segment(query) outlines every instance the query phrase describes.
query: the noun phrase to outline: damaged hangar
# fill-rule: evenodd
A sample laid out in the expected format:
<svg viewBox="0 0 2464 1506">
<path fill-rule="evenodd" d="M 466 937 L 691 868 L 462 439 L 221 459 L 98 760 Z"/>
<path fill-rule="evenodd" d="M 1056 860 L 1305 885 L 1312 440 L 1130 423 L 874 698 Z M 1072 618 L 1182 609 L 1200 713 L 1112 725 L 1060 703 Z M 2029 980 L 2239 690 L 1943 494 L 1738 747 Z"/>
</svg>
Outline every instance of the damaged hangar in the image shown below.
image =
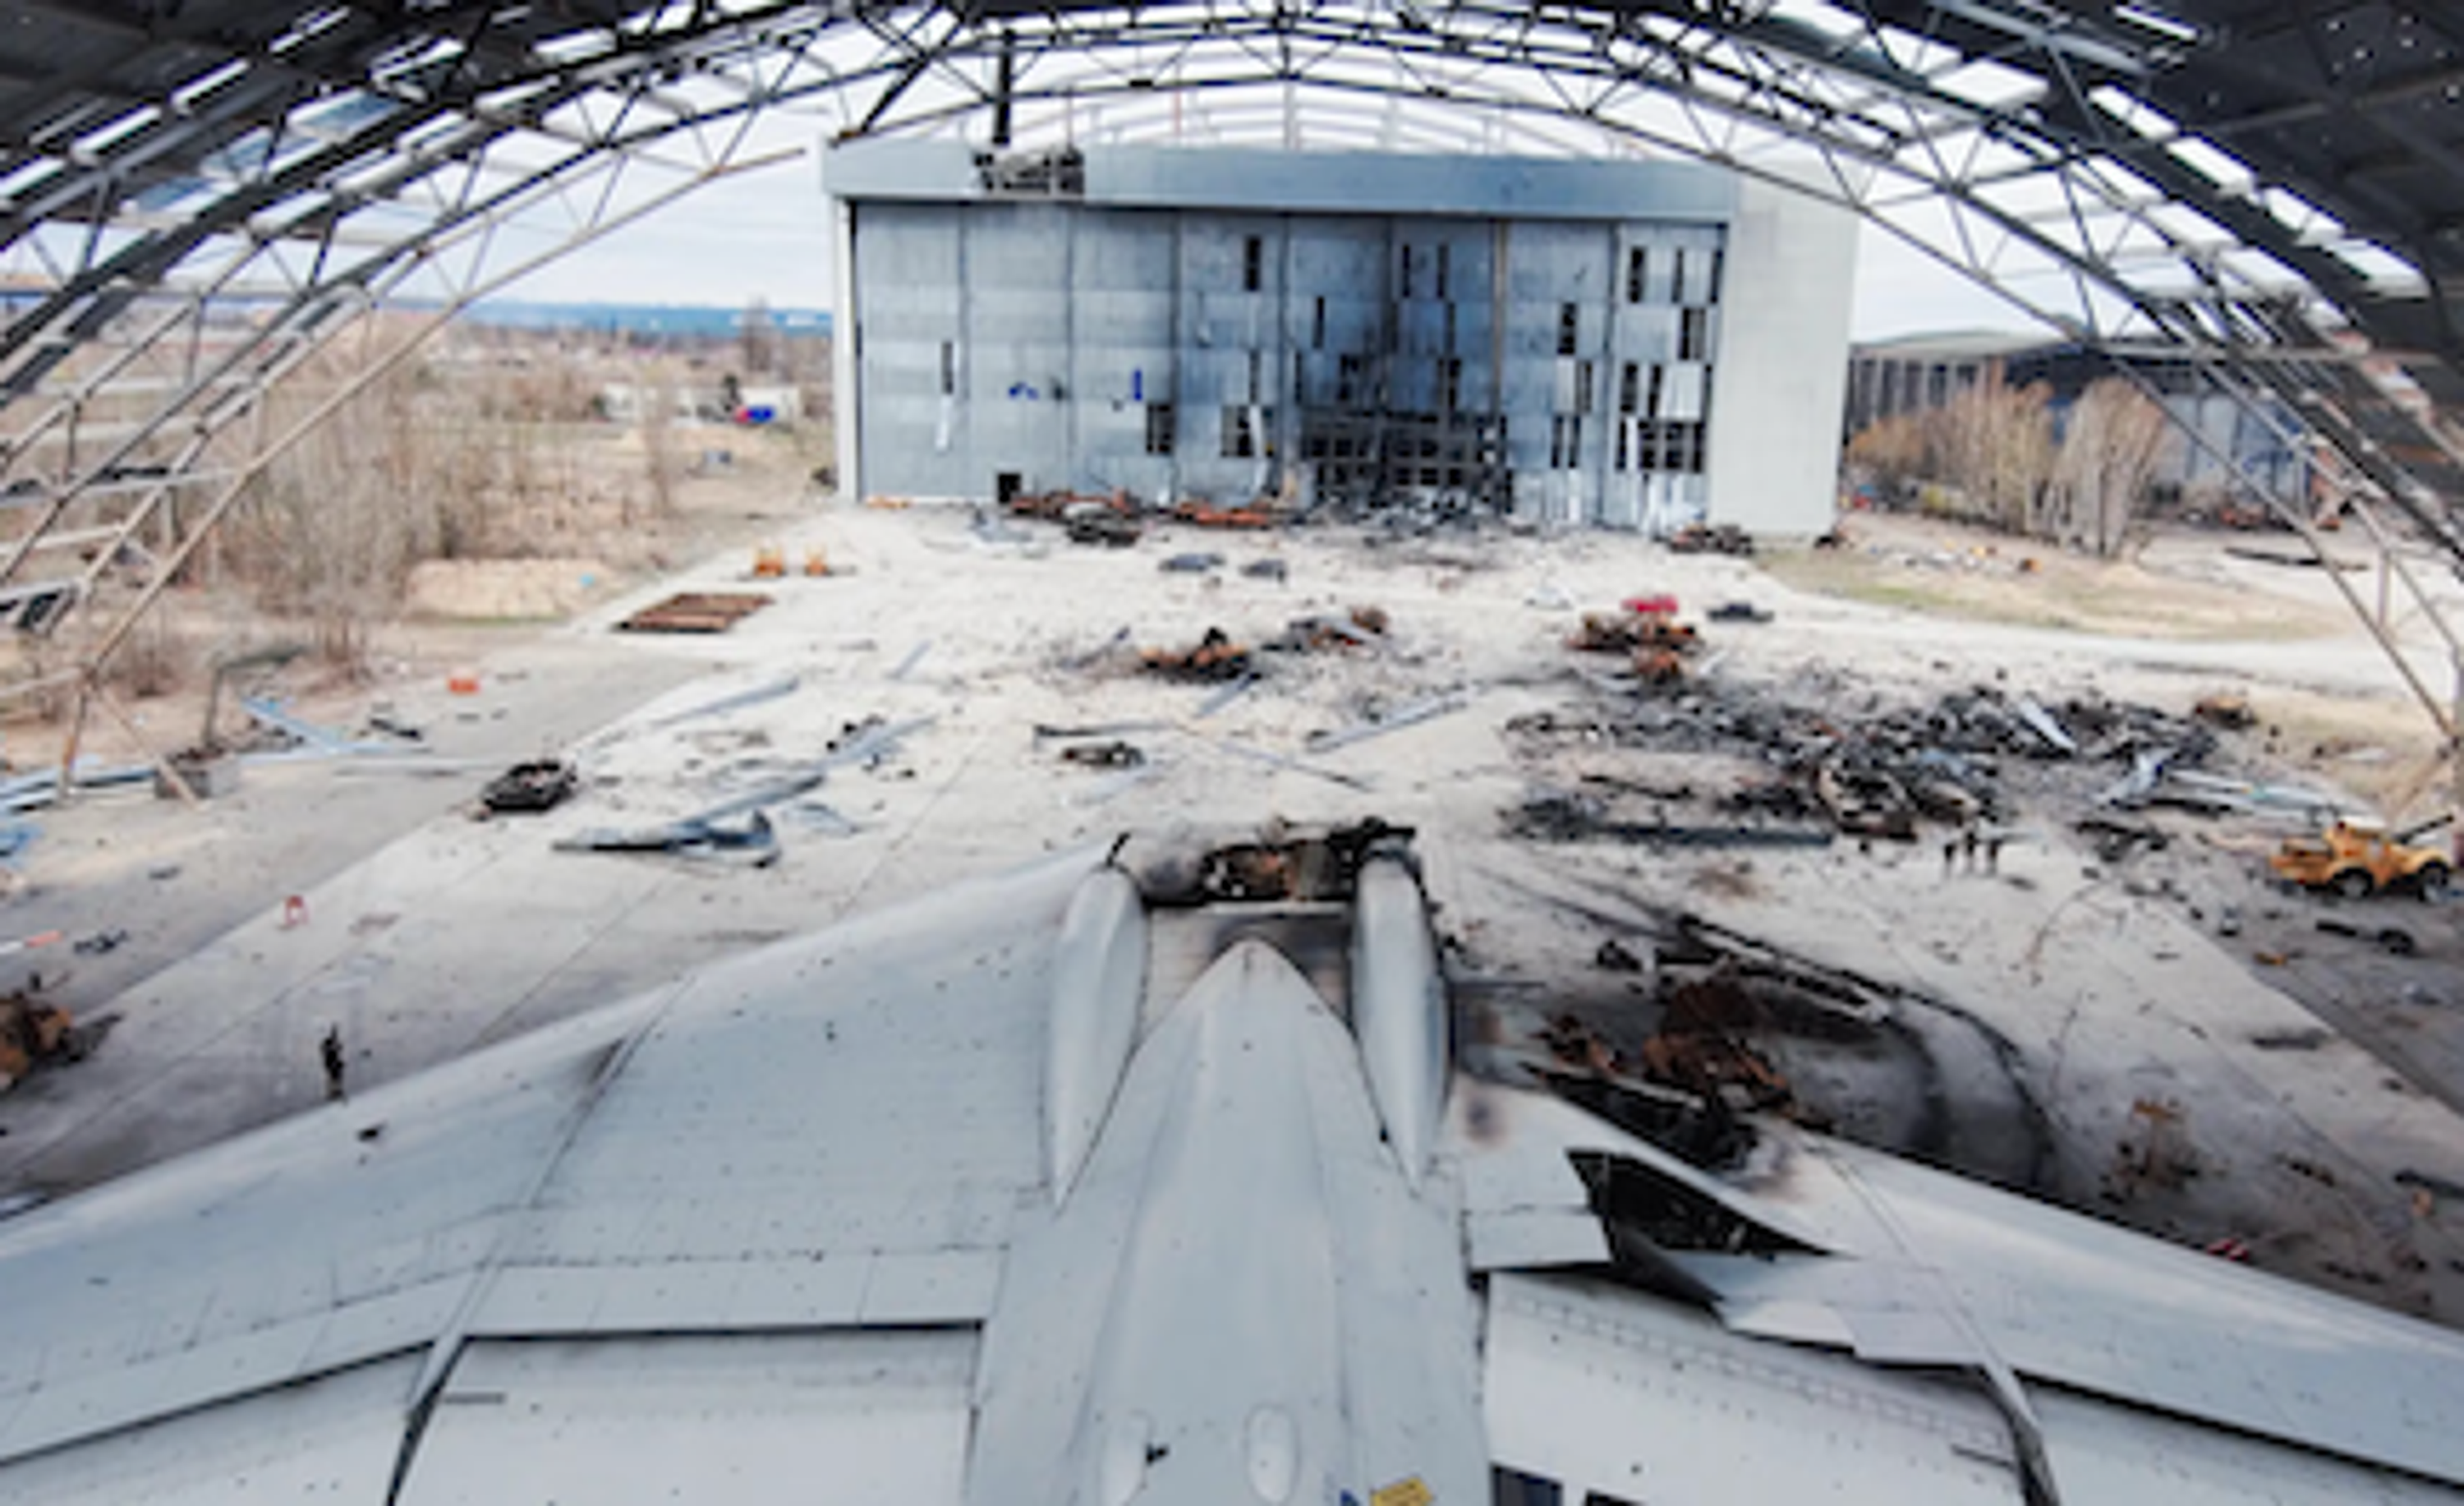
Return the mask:
<svg viewBox="0 0 2464 1506">
<path fill-rule="evenodd" d="M 1810 198 L 1699 165 L 1113 146 L 995 156 L 956 143 L 869 141 L 834 147 L 824 167 L 839 233 L 841 470 L 868 496 L 975 498 L 1059 490 L 1232 502 L 1264 496 L 1353 516 L 1397 504 L 1661 532 L 1701 520 L 1777 535 L 1820 533 L 1831 517 L 1853 256 L 1853 218 Z"/>
</svg>

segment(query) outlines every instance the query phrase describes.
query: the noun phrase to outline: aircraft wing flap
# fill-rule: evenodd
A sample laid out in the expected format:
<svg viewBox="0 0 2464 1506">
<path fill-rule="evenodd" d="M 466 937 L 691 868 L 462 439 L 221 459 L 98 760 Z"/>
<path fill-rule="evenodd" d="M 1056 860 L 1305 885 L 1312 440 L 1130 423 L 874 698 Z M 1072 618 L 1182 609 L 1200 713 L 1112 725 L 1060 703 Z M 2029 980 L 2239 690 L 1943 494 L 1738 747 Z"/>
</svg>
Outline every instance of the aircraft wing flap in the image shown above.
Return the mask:
<svg viewBox="0 0 2464 1506">
<path fill-rule="evenodd" d="M 957 1505 L 965 1467 L 969 1385 L 977 1365 L 978 1338 L 971 1331 L 920 1331 L 710 1337 L 696 1336 L 474 1343 L 455 1370 L 406 1480 L 400 1506 L 539 1499 L 623 1502 L 681 1500 L 797 1501 L 821 1506 Z"/>
<path fill-rule="evenodd" d="M 2070 1214 L 1838 1143 L 1805 1141 L 1797 1192 L 1837 1178 L 1830 1195 L 1865 1198 L 1892 1232 L 1891 1244 L 1827 1255 L 1748 1256 L 1679 1251 L 1669 1259 L 1717 1296 L 1723 1318 L 1738 1330 L 1853 1351 L 1878 1363 L 1974 1366 L 1987 1352 L 2022 1376 L 2115 1402 L 2464 1485 L 2464 1401 L 2451 1382 L 2464 1362 L 2464 1339 Z"/>
<path fill-rule="evenodd" d="M 1674 1502 L 1815 1499 L 1847 1503 L 1924 1501 L 1960 1506 L 2018 1506 L 2023 1495 L 2006 1427 L 1983 1392 L 1942 1380 L 1877 1370 L 1842 1356 L 1773 1346 L 1725 1330 L 1714 1318 L 1665 1301 L 1580 1277 L 1501 1274 L 1491 1278 L 1487 1307 L 1484 1394 L 1492 1456 L 1507 1471 L 1557 1482 L 1562 1499 Z"/>
<path fill-rule="evenodd" d="M 365 1483 L 356 1493 L 362 1499 L 379 1499 L 401 1443 L 401 1401 L 417 1370 L 418 1359 L 407 1356 L 203 1408 L 11 1464 L 0 1479 L 0 1499 L 54 1506 L 255 1506 L 277 1500 L 350 1499 L 339 1482 Z"/>
<path fill-rule="evenodd" d="M 1465 1214 L 1465 1239 L 1471 1270 L 1479 1272 L 1603 1264 L 1610 1260 L 1609 1243 L 1597 1218 L 1587 1209 L 1545 1210 L 1529 1208 Z"/>
</svg>

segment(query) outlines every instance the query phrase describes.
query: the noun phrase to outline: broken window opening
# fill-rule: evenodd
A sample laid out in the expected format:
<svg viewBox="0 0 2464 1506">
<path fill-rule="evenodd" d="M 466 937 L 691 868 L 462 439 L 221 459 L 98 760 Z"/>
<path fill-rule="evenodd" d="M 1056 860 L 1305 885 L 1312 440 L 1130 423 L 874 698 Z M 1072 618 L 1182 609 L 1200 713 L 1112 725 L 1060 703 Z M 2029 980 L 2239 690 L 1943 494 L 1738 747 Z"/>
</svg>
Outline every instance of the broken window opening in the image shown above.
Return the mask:
<svg viewBox="0 0 2464 1506">
<path fill-rule="evenodd" d="M 1443 305 L 1443 337 L 1445 352 L 1450 355 L 1457 351 L 1457 306 L 1450 302 Z"/>
<path fill-rule="evenodd" d="M 1398 299 L 1408 299 L 1412 296 L 1413 271 L 1413 259 L 1412 249 L 1409 244 L 1402 244 L 1399 249 Z"/>
<path fill-rule="evenodd" d="M 1492 1506 L 1563 1506 L 1563 1486 L 1555 1479 L 1527 1473 L 1499 1465 L 1492 1467 Z"/>
<path fill-rule="evenodd" d="M 1682 314 L 1679 356 L 1682 361 L 1699 361 L 1705 359 L 1707 341 L 1707 310 L 1700 307 L 1687 307 Z"/>
<path fill-rule="evenodd" d="M 1657 363 L 1651 366 L 1648 392 L 1643 411 L 1646 416 L 1658 417 L 1661 411 L 1664 390 L 1665 368 Z"/>
<path fill-rule="evenodd" d="M 1452 410 L 1462 406 L 1462 382 L 1463 364 L 1460 359 L 1449 358 L 1441 363 L 1441 406 L 1443 410 Z"/>
<path fill-rule="evenodd" d="M 1311 348 L 1324 349 L 1327 320 L 1326 299 L 1322 295 L 1314 299 L 1312 321 Z"/>
<path fill-rule="evenodd" d="M 1618 410 L 1621 414 L 1632 415 L 1637 412 L 1639 396 L 1639 364 L 1629 362 L 1622 365 L 1619 380 Z"/>
<path fill-rule="evenodd" d="M 944 396 L 955 395 L 955 345 L 953 342 L 945 341 L 939 343 L 939 393 Z"/>
<path fill-rule="evenodd" d="M 1259 292 L 1263 284 L 1263 238 L 1251 234 L 1244 239 L 1243 282 L 1244 291 Z"/>
<path fill-rule="evenodd" d="M 1644 301 L 1648 266 L 1648 248 L 1638 246 L 1630 249 L 1627 267 L 1626 300 L 1629 304 L 1639 304 Z"/>
<path fill-rule="evenodd" d="M 1587 413 L 1592 410 L 1594 392 L 1595 364 L 1589 361 L 1577 361 L 1574 367 L 1573 396 L 1573 409 L 1575 413 Z"/>
<path fill-rule="evenodd" d="M 1562 356 L 1570 356 L 1576 353 L 1578 343 L 1578 311 L 1576 303 L 1567 302 L 1560 305 L 1557 353 Z"/>
<path fill-rule="evenodd" d="M 1450 266 L 1450 247 L 1441 244 L 1436 251 L 1434 280 L 1434 296 L 1441 300 L 1448 297 Z"/>
<path fill-rule="evenodd" d="M 1222 412 L 1221 456 L 1225 458 L 1250 458 L 1256 455 L 1256 437 L 1250 422 L 1251 410 L 1245 405 L 1225 406 Z"/>
<path fill-rule="evenodd" d="M 1674 251 L 1671 276 L 1669 300 L 1674 303 L 1684 303 L 1684 296 L 1686 257 L 1683 248 Z"/>
<path fill-rule="evenodd" d="M 1246 352 L 1246 389 L 1248 401 L 1253 404 L 1264 400 L 1261 387 L 1262 365 L 1262 354 L 1256 350 Z"/>
<path fill-rule="evenodd" d="M 1725 248 L 1714 248 L 1711 254 L 1705 300 L 1705 304 L 1717 304 L 1720 300 L 1724 275 Z"/>
<path fill-rule="evenodd" d="M 1149 455 L 1169 456 L 1174 454 L 1175 427 L 1174 406 L 1169 403 L 1149 403 L 1146 412 L 1145 451 Z"/>
</svg>

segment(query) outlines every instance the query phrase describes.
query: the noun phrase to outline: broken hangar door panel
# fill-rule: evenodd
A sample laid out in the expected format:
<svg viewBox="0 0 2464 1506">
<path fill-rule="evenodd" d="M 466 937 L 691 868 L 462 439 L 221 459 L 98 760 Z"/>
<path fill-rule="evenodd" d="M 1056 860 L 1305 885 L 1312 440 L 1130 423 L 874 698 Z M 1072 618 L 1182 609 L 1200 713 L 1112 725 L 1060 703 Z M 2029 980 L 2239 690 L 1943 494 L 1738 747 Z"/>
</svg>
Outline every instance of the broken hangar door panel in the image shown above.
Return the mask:
<svg viewBox="0 0 2464 1506">
<path fill-rule="evenodd" d="M 1158 211 L 1079 210 L 1072 254 L 1071 317 L 1077 386 L 1068 402 L 1077 430 L 1068 480 L 1075 491 L 1104 491 L 1122 486 L 1142 498 L 1169 498 L 1175 491 L 1175 464 L 1181 415 L 1177 410 L 1174 278 L 1177 245 L 1174 219 Z"/>
<path fill-rule="evenodd" d="M 1074 480 L 1072 407 L 1077 383 L 1071 268 L 1074 232 L 1069 210 L 1053 205 L 992 205 L 975 207 L 965 221 L 967 350 L 972 364 L 967 387 L 975 464 L 983 472 L 962 495 L 991 495 L 996 474 L 1017 474 L 1029 493 L 1066 488 Z"/>
<path fill-rule="evenodd" d="M 0 1502 L 10 1506 L 254 1506 L 286 1501 L 382 1501 L 399 1453 L 406 1407 L 420 1364 L 411 1355 L 262 1391 L 160 1421 L 127 1428 L 0 1467 Z"/>
<path fill-rule="evenodd" d="M 854 337 L 860 398 L 857 404 L 865 492 L 895 496 L 955 496 L 990 483 L 971 477 L 966 465 L 969 413 L 963 396 L 970 367 L 962 313 L 963 259 L 956 207 L 886 203 L 862 204 L 854 218 Z"/>
<path fill-rule="evenodd" d="M 956 1506 L 961 1498 L 978 1335 L 972 1328 L 846 1331 L 787 1335 L 475 1343 L 456 1362 L 413 1461 L 399 1506 L 488 1506 L 516 1501 L 588 1502 L 592 1506 L 668 1506 L 676 1500 L 808 1506 Z"/>
<path fill-rule="evenodd" d="M 1843 1357 L 1728 1334 L 1714 1318 L 1662 1299 L 1590 1280 L 1500 1274 L 1490 1281 L 1485 1358 L 1485 1407 L 1493 1463 L 1518 1475 L 1557 1483 L 1567 1503 L 1595 1497 L 1664 1506 L 1720 1506 L 1738 1501 L 1924 1502 L 1930 1506 L 2018 1506 L 2024 1495 L 2006 1427 L 1980 1386 L 1874 1370 Z"/>
</svg>

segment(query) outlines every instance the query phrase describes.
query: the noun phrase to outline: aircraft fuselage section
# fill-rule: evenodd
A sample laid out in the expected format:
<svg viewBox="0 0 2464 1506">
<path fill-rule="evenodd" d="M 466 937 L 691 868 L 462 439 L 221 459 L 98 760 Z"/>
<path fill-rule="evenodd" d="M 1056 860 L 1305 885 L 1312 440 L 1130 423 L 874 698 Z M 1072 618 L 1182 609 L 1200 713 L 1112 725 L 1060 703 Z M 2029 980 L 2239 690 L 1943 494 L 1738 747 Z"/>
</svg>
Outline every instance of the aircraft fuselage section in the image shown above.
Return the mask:
<svg viewBox="0 0 2464 1506">
<path fill-rule="evenodd" d="M 1132 1503 L 1368 1502 L 1375 1491 L 1418 1478 L 1435 1501 L 1479 1501 L 1487 1486 L 1477 1386 L 1476 1332 L 1451 1183 L 1430 1175 L 1416 1188 L 1385 1137 L 1351 1031 L 1285 957 L 1252 940 L 1227 950 L 1137 1047 L 1081 1179 L 1057 1209 L 1032 1211 L 1012 1247 L 981 1369 L 968 1489 L 974 1502 Z"/>
</svg>

